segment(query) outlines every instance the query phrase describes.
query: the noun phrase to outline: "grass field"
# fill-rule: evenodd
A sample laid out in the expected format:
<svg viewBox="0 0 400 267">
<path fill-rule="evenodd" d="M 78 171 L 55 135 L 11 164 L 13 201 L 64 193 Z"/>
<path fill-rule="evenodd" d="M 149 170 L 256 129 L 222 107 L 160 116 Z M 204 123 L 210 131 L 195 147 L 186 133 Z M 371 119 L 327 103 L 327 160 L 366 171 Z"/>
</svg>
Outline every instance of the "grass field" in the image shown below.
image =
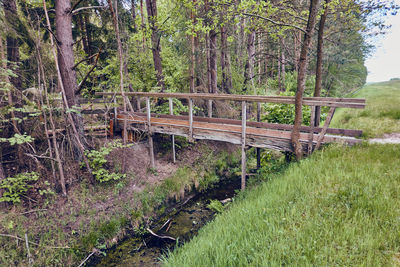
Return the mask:
<svg viewBox="0 0 400 267">
<path fill-rule="evenodd" d="M 268 177 L 268 181 L 257 187 L 247 191 L 236 200 L 231 207 L 202 229 L 198 236 L 163 259 L 165 266 L 308 266 L 400 266 L 400 145 L 363 144 L 352 148 L 337 146 L 327 147 L 299 163 L 292 164 L 284 173 L 278 173 Z M 367 85 L 354 96 L 367 98 L 367 106 L 365 110 L 338 110 L 333 121 L 333 127 L 360 129 L 364 131 L 364 138 L 380 136 L 385 133 L 400 132 L 400 81 L 392 81 L 383 83 Z"/>
<path fill-rule="evenodd" d="M 164 262 L 165 266 L 252 266 L 309 265 L 324 266 L 329 265 L 356 266 L 360 265 L 369 266 L 396 265 L 400 263 L 400 146 L 388 145 L 363 145 L 351 148 L 333 146 L 316 153 L 311 157 L 291 166 L 285 173 L 271 177 L 269 181 L 254 189 L 249 191 L 231 207 L 203 229 L 197 237 L 172 253 Z"/>
<path fill-rule="evenodd" d="M 365 86 L 357 93 L 350 97 L 366 98 L 367 104 L 366 108 L 362 110 L 346 109 L 339 109 L 335 115 L 332 122 L 331 127 L 354 129 L 358 129 L 363 130 L 363 134 L 364 138 L 379 137 L 386 133 L 400 132 L 400 79 L 387 82 L 370 84 Z"/>
</svg>

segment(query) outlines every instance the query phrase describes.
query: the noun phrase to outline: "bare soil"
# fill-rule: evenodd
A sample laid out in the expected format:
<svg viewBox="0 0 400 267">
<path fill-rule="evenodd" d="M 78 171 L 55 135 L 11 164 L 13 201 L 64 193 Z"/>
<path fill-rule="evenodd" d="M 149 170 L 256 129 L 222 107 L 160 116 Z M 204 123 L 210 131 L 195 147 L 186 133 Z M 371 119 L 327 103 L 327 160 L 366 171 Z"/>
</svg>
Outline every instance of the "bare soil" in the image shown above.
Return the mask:
<svg viewBox="0 0 400 267">
<path fill-rule="evenodd" d="M 400 144 L 400 133 L 391 133 L 389 134 L 384 134 L 382 138 L 378 138 L 368 139 L 369 143 L 389 144 Z"/>
</svg>

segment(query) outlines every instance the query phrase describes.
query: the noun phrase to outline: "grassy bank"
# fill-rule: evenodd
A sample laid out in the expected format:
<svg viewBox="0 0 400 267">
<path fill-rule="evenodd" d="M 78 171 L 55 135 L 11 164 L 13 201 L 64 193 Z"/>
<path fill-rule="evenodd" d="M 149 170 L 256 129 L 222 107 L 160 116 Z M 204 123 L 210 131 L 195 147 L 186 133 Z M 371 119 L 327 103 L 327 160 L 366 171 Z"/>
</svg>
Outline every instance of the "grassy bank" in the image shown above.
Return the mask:
<svg viewBox="0 0 400 267">
<path fill-rule="evenodd" d="M 338 147 L 330 147 L 297 164 L 293 164 L 285 173 L 270 177 L 270 181 L 248 192 L 227 211 L 219 216 L 211 223 L 202 229 L 199 235 L 190 242 L 173 252 L 165 262 L 165 266 L 240 266 L 293 265 L 338 265 L 351 266 L 358 265 L 377 266 L 399 264 L 400 235 L 399 213 L 400 201 L 400 146 L 386 145 L 364 145 L 351 148 Z"/>
<path fill-rule="evenodd" d="M 386 133 L 400 132 L 400 79 L 387 82 L 377 83 L 367 85 L 351 97 L 365 98 L 367 102 L 366 108 L 362 110 L 346 109 L 339 109 L 335 115 L 331 125 L 331 127 L 336 127 L 352 129 L 358 129 L 363 130 L 363 136 L 366 138 L 376 137 L 381 136 Z"/>
<path fill-rule="evenodd" d="M 0 210 L 0 266 L 29 266 L 24 237 L 26 232 L 30 243 L 29 247 L 34 266 L 76 266 L 94 250 L 102 251 L 115 244 L 130 232 L 135 231 L 142 225 L 148 224 L 161 213 L 172 199 L 181 200 L 188 191 L 195 187 L 199 190 L 204 190 L 216 183 L 222 175 L 238 162 L 238 157 L 235 152 L 230 153 L 226 152 L 226 148 L 207 143 L 199 143 L 185 148 L 188 150 L 195 149 L 197 153 L 190 160 L 182 161 L 175 171 L 169 176 L 152 182 L 148 180 L 141 180 L 132 173 L 128 173 L 127 177 L 117 182 L 91 185 L 83 181 L 74 188 L 70 188 L 68 198 L 54 198 L 42 204 L 31 207 L 20 205 Z M 156 170 L 148 170 L 147 174 L 152 180 L 162 175 Z M 166 163 L 160 162 L 158 166 L 160 173 Z M 137 153 L 133 147 L 131 153 Z"/>
</svg>

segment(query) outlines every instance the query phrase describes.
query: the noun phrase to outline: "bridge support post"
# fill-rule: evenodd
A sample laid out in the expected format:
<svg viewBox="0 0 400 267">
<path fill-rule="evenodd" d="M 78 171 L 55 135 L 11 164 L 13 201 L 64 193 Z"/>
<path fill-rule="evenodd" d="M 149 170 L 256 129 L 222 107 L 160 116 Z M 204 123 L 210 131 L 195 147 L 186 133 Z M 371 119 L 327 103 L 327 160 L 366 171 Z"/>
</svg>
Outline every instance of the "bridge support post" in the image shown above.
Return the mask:
<svg viewBox="0 0 400 267">
<path fill-rule="evenodd" d="M 153 140 L 151 129 L 151 117 L 150 102 L 150 98 L 146 97 L 147 116 L 147 118 L 149 139 L 149 143 L 150 161 L 150 165 L 152 169 L 155 169 L 154 149 Z"/>
<path fill-rule="evenodd" d="M 172 137 L 172 147 L 173 159 L 173 163 L 176 163 L 176 159 L 175 144 L 175 139 L 173 134 Z M 173 115 L 173 103 L 172 98 L 167 99 L 169 100 L 169 109 L 170 115 Z"/>
<path fill-rule="evenodd" d="M 246 143 L 246 123 L 247 117 L 246 119 L 247 113 L 247 108 L 246 101 L 242 101 L 242 127 L 241 146 L 241 166 L 242 170 L 241 177 L 241 189 L 242 191 L 245 189 L 246 183 L 246 153 L 245 149 Z"/>
<path fill-rule="evenodd" d="M 212 118 L 212 105 L 213 107 L 212 103 L 212 99 L 209 99 L 208 102 L 208 117 L 211 118 Z"/>
<path fill-rule="evenodd" d="M 188 99 L 189 103 L 189 141 L 192 142 L 193 142 L 193 100 L 190 98 Z"/>
<path fill-rule="evenodd" d="M 260 148 L 256 148 L 257 167 L 257 169 L 260 169 L 261 167 L 261 150 Z M 260 122 L 261 120 L 261 103 L 259 102 L 257 102 L 257 122 Z"/>
<path fill-rule="evenodd" d="M 308 149 L 307 154 L 310 156 L 313 150 L 313 143 L 314 129 L 316 125 L 315 116 L 316 111 L 316 107 L 315 106 L 311 106 L 311 110 L 310 127 L 309 140 L 308 145 Z"/>
</svg>

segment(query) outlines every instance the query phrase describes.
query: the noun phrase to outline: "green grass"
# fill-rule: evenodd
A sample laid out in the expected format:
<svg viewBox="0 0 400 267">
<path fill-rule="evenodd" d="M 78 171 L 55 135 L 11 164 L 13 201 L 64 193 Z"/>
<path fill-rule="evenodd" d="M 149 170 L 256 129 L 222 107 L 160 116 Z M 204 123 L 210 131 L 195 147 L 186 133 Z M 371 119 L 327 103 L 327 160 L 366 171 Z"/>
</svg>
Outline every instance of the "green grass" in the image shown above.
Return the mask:
<svg viewBox="0 0 400 267">
<path fill-rule="evenodd" d="M 254 189 L 248 191 L 226 211 L 216 217 L 214 221 L 203 228 L 193 240 L 171 253 L 168 259 L 164 259 L 165 266 L 278 266 L 284 265 L 319 266 L 333 265 L 348 266 L 378 266 L 399 264 L 400 232 L 400 146 L 390 145 L 363 145 L 350 148 L 332 146 L 316 153 L 311 157 L 290 166 L 286 172 L 270 177 L 270 181 Z"/>
<path fill-rule="evenodd" d="M 370 84 L 365 86 L 357 93 L 351 97 L 366 98 L 367 104 L 365 110 L 343 109 L 339 109 L 335 115 L 331 125 L 333 127 L 363 130 L 363 135 L 365 138 L 378 137 L 386 133 L 400 132 L 400 81 L 394 80 L 393 81 Z"/>
</svg>

